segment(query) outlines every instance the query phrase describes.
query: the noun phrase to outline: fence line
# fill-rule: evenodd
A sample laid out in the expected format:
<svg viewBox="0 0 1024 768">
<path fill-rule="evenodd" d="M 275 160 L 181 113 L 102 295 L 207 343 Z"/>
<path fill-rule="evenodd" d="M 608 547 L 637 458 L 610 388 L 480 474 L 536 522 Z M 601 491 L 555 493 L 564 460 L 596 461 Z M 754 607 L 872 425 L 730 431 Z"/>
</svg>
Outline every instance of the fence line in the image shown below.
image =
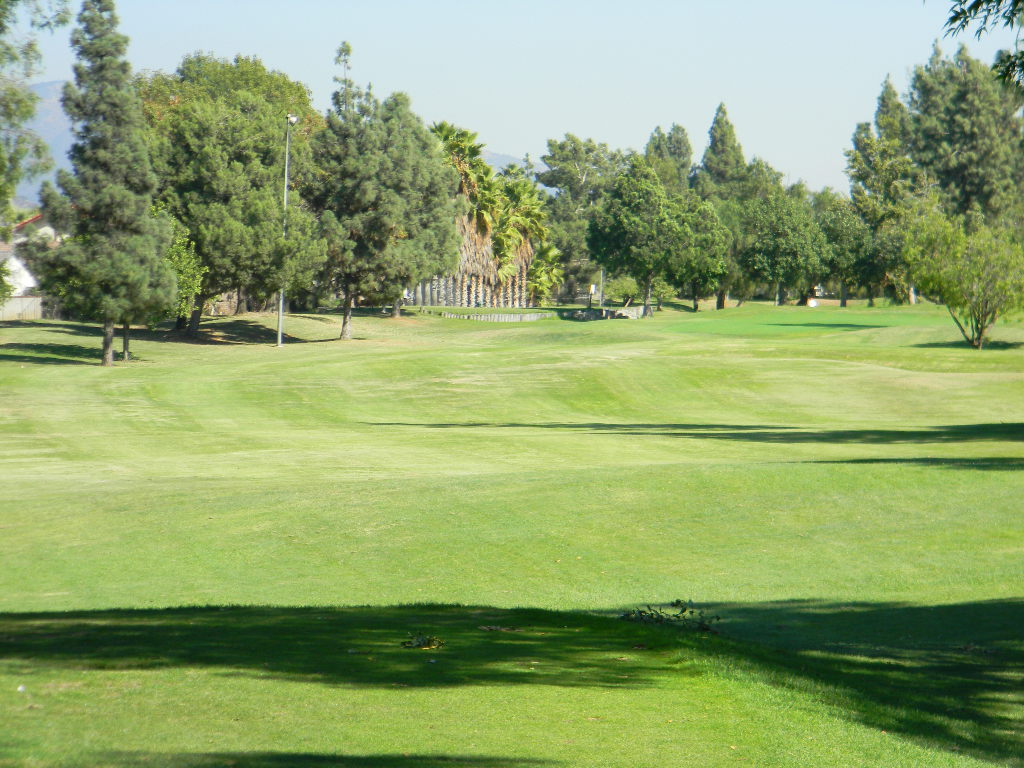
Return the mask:
<svg viewBox="0 0 1024 768">
<path fill-rule="evenodd" d="M 24 296 L 10 298 L 6 303 L 0 304 L 0 321 L 18 321 L 42 319 L 42 297 Z"/>
<path fill-rule="evenodd" d="M 486 322 L 531 322 L 558 316 L 553 313 L 548 312 L 528 313 L 509 313 L 477 314 L 463 313 L 441 312 L 440 315 L 445 318 L 452 319 L 463 319 L 476 320 Z"/>
</svg>

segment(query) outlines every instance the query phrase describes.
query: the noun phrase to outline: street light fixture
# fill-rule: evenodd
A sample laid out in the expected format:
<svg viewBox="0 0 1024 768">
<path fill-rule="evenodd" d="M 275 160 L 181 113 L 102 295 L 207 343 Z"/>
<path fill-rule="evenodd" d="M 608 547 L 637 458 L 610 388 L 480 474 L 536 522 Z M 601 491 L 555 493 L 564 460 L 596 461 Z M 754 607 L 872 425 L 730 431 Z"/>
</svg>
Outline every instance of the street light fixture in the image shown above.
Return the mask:
<svg viewBox="0 0 1024 768">
<path fill-rule="evenodd" d="M 290 140 L 291 127 L 298 122 L 299 116 L 288 113 L 286 119 L 286 147 L 283 200 L 284 215 L 283 222 L 283 238 L 287 240 L 287 217 L 289 182 Z M 279 291 L 277 339 L 277 346 L 282 347 L 283 343 L 284 299 L 284 277 L 282 271 L 282 284 Z"/>
</svg>

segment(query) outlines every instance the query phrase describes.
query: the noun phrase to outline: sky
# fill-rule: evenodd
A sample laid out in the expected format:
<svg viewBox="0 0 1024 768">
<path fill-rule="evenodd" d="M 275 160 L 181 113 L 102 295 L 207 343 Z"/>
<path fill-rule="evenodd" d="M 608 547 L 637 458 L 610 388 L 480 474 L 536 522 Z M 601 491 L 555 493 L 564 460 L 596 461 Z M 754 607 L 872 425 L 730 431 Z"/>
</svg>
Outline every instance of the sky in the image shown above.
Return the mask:
<svg viewBox="0 0 1024 768">
<path fill-rule="evenodd" d="M 340 41 L 353 45 L 353 79 L 372 84 L 377 95 L 404 90 L 427 123 L 444 119 L 475 131 L 491 152 L 537 158 L 545 153 L 547 140 L 573 133 L 625 149 L 642 149 L 654 127 L 680 123 L 687 131 L 699 161 L 716 106 L 724 101 L 747 157 L 759 156 L 784 173 L 790 183 L 802 179 L 812 188 L 847 189 L 844 155 L 856 124 L 872 118 L 881 84 L 889 74 L 900 92 L 906 92 L 914 66 L 926 62 L 936 39 L 950 55 L 963 42 L 974 56 L 990 63 L 997 50 L 1013 46 L 1013 33 L 1002 30 L 982 38 L 942 39 L 950 0 L 522 0 L 513 3 L 482 0 L 141 0 L 117 0 L 122 32 L 130 37 L 129 58 L 135 70 L 173 70 L 186 54 L 200 51 L 227 58 L 240 54 L 258 56 L 266 65 L 306 84 L 318 109 L 328 108 L 337 70 L 332 60 Z M 36 82 L 70 79 L 73 59 L 65 31 L 43 39 L 44 68 Z"/>
</svg>

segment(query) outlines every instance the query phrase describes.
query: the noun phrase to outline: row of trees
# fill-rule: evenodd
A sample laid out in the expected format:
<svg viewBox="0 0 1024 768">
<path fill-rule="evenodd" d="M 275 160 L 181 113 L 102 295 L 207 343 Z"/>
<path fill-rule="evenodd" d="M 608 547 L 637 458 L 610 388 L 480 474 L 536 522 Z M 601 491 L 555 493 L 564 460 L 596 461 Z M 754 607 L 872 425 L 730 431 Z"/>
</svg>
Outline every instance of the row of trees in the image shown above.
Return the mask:
<svg viewBox="0 0 1024 768">
<path fill-rule="evenodd" d="M 887 81 L 873 123 L 858 126 L 848 158 L 852 197 L 782 185 L 780 174 L 759 158 L 747 162 L 723 104 L 712 122 L 708 148 L 696 166 L 687 134 L 679 125 L 654 130 L 643 153 L 626 153 L 572 135 L 549 143 L 542 170 L 510 168 L 496 175 L 483 161 L 476 135 L 443 122 L 427 129 L 401 93 L 381 100 L 349 78 L 350 47 L 342 45 L 336 62 L 344 69 L 326 117 L 312 110 L 307 88 L 247 57 L 228 62 L 202 55 L 188 56 L 175 73 L 131 77 L 111 0 L 85 0 L 72 41 L 79 60 L 63 101 L 74 124 L 73 174 L 64 173 L 43 195 L 44 211 L 66 236 L 57 249 L 36 243 L 27 252 L 43 282 L 72 312 L 104 322 L 104 360 L 111 362 L 114 325 L 150 320 L 173 305 L 196 329 L 205 301 L 227 291 L 259 302 L 280 289 L 296 296 L 339 295 L 345 308 L 342 335 L 349 336 L 352 305 L 358 296 L 394 302 L 409 284 L 431 275 L 463 270 L 471 294 L 480 298 L 512 279 L 527 278 L 535 296 L 557 289 L 563 270 L 579 281 L 595 263 L 638 282 L 647 312 L 667 284 L 697 299 L 716 294 L 721 308 L 729 294 L 745 299 L 759 286 L 781 300 L 788 289 L 805 295 L 817 282 L 832 281 L 845 299 L 848 287 L 863 287 L 871 297 L 884 288 L 913 301 L 916 286 L 953 305 L 928 269 L 938 262 L 936 243 L 963 243 L 960 254 L 984 251 L 977 243 L 1019 243 L 1019 194 L 1024 176 L 1020 92 L 999 84 L 962 50 L 952 61 L 936 55 L 915 73 L 906 105 Z M 284 115 L 296 116 L 289 157 L 299 201 L 282 216 L 279 193 L 285 158 Z M 951 228 L 963 233 L 961 240 L 933 234 Z M 950 217 L 944 230 L 933 222 L 938 214 Z"/>
<path fill-rule="evenodd" d="M 326 295 L 339 295 L 344 305 L 343 338 L 351 336 L 351 310 L 358 296 L 392 301 L 397 309 L 403 289 L 423 278 L 455 270 L 468 241 L 486 244 L 478 277 L 501 283 L 518 267 L 536 263 L 530 278 L 534 291 L 555 288 L 560 270 L 556 251 L 544 247 L 534 260 L 534 245 L 543 246 L 546 232 L 542 195 L 532 178 L 512 168 L 496 176 L 477 159 L 481 148 L 473 135 L 442 123 L 428 130 L 402 93 L 380 99 L 348 78 L 350 48 L 343 43 L 337 61 L 344 71 L 326 117 L 315 114 L 305 87 L 247 57 L 228 62 L 199 54 L 187 57 L 175 73 L 132 77 L 124 55 L 128 40 L 118 32 L 113 0 L 85 0 L 71 41 L 78 58 L 74 83 L 67 86 L 62 101 L 74 127 L 73 173 L 58 173 L 58 187 L 44 186 L 43 212 L 65 236 L 57 247 L 37 241 L 22 249 L 46 291 L 57 296 L 68 313 L 104 323 L 104 363 L 112 364 L 114 326 L 149 321 L 170 310 L 189 316 L 189 329 L 196 330 L 206 301 L 225 292 L 257 302 L 279 290 L 315 301 Z M 282 216 L 280 195 L 285 161 L 299 198 Z M 297 124 L 286 149 L 283 115 L 295 116 Z"/>
<path fill-rule="evenodd" d="M 681 126 L 654 130 L 643 154 L 628 155 L 571 135 L 549 143 L 540 182 L 558 191 L 548 204 L 554 239 L 581 278 L 589 277 L 595 263 L 645 285 L 648 307 L 655 278 L 667 281 L 697 299 L 715 294 L 720 309 L 729 293 L 742 300 L 759 289 L 781 302 L 788 290 L 805 297 L 816 284 L 831 283 L 845 306 L 850 289 L 863 289 L 871 300 L 885 290 L 896 300 L 915 302 L 919 288 L 951 310 L 969 343 L 980 348 L 988 325 L 969 320 L 980 302 L 963 298 L 976 292 L 950 283 L 953 275 L 965 280 L 969 270 L 956 270 L 957 262 L 988 251 L 980 246 L 939 249 L 916 240 L 939 213 L 969 241 L 1004 244 L 990 266 L 1000 274 L 999 300 L 986 298 L 982 316 L 992 319 L 1022 302 L 1020 241 L 1024 238 L 1024 92 L 996 79 L 989 68 L 960 49 L 953 58 L 944 58 L 937 47 L 928 63 L 916 69 L 905 102 L 888 79 L 884 84 L 873 123 L 858 124 L 847 157 L 852 194 L 848 197 L 829 189 L 811 193 L 801 182 L 784 188 L 780 174 L 758 157 L 747 162 L 723 104 L 718 108 L 710 130 L 708 147 L 700 163 L 692 166 L 690 142 Z"/>
</svg>

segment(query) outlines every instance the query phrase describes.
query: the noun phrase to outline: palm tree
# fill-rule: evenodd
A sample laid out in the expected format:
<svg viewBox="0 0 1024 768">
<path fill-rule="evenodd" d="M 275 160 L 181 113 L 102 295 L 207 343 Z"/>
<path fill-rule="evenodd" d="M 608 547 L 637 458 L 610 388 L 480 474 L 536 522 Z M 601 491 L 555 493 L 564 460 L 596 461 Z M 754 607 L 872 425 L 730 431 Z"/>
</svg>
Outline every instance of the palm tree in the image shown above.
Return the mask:
<svg viewBox="0 0 1024 768">
<path fill-rule="evenodd" d="M 533 256 L 532 240 L 543 241 L 546 236 L 544 207 L 540 191 L 521 169 L 510 166 L 496 176 L 483 158 L 483 144 L 477 141 L 477 134 L 445 122 L 437 122 L 430 128 L 441 142 L 445 157 L 460 176 L 459 193 L 468 200 L 469 212 L 456 223 L 462 239 L 458 275 L 445 279 L 444 293 L 457 304 L 520 305 L 525 303 L 527 271 Z"/>
<path fill-rule="evenodd" d="M 529 268 L 527 288 L 532 302 L 542 301 L 548 297 L 564 283 L 565 273 L 561 261 L 562 253 L 554 245 L 544 244 L 539 247 Z"/>
</svg>

